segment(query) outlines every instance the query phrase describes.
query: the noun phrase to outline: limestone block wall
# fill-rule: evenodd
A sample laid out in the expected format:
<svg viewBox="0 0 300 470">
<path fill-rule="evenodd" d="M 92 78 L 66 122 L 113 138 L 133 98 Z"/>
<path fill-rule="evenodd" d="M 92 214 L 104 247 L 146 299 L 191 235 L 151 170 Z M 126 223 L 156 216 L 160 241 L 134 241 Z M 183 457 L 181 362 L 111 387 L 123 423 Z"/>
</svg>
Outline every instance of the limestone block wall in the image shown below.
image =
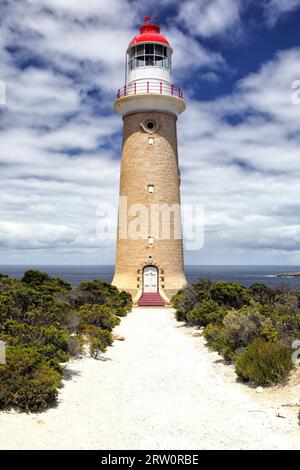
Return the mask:
<svg viewBox="0 0 300 470">
<path fill-rule="evenodd" d="M 159 232 L 154 237 L 154 244 L 149 246 L 148 237 L 153 236 L 154 227 L 151 223 L 151 206 L 161 204 L 180 205 L 180 187 L 177 148 L 176 125 L 176 116 L 170 113 L 157 111 L 135 112 L 124 116 L 123 139 L 120 180 L 120 196 L 126 196 L 128 209 L 134 204 L 140 204 L 147 209 L 148 217 L 148 225 L 146 229 L 146 239 L 122 239 L 120 235 L 120 229 L 124 235 L 132 222 L 137 220 L 138 213 L 131 215 L 126 219 L 119 217 L 116 258 L 116 267 L 113 282 L 119 289 L 123 289 L 135 296 L 138 290 L 142 288 L 142 270 L 145 265 L 153 264 L 159 268 L 159 289 L 169 297 L 186 284 L 183 263 L 183 245 L 182 238 L 174 240 L 174 217 L 171 213 L 170 231 L 171 239 L 163 239 L 162 227 L 160 222 Z M 150 119 L 157 126 L 151 130 L 147 130 L 147 123 Z M 153 193 L 149 193 L 148 186 L 153 184 Z M 145 228 L 144 225 L 138 228 Z"/>
</svg>

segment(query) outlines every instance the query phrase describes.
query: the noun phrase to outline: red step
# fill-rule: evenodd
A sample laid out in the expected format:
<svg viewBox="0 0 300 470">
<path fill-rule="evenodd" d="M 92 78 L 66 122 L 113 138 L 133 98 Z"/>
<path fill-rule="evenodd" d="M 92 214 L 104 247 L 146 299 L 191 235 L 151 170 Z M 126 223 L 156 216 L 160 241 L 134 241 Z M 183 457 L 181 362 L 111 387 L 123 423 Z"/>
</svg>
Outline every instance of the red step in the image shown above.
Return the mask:
<svg viewBox="0 0 300 470">
<path fill-rule="evenodd" d="M 164 300 L 163 299 L 159 293 L 143 293 L 139 300 L 138 301 L 138 305 L 141 306 L 164 306 L 165 304 Z"/>
</svg>

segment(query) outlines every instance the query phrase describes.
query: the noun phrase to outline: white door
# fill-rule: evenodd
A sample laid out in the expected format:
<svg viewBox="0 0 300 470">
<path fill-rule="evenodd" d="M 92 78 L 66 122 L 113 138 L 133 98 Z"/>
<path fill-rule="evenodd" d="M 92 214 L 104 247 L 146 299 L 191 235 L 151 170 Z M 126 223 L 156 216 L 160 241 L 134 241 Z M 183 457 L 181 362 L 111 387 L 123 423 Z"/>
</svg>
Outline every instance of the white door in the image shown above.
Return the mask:
<svg viewBox="0 0 300 470">
<path fill-rule="evenodd" d="M 157 292 L 158 290 L 158 286 L 157 277 L 158 277 L 156 268 L 151 266 L 148 266 L 144 268 L 143 273 L 143 291 L 146 293 L 150 293 Z"/>
</svg>

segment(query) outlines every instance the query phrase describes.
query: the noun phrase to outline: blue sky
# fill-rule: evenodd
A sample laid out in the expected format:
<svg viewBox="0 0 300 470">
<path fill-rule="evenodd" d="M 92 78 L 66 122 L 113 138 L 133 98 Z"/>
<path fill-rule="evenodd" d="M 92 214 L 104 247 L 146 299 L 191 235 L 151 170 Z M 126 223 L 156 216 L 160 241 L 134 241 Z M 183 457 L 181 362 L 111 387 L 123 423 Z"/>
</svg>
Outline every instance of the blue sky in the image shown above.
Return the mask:
<svg viewBox="0 0 300 470">
<path fill-rule="evenodd" d="M 300 0 L 160 0 L 100 0 L 11 0 L 0 2 L 0 79 L 6 83 L 6 105 L 0 108 L 0 264 L 114 264 L 114 241 L 101 242 L 96 235 L 100 204 L 117 204 L 121 137 L 121 120 L 112 109 L 115 92 L 123 83 L 125 50 L 145 15 L 159 15 L 162 30 L 174 48 L 173 81 L 184 89 L 188 107 L 178 122 L 179 154 L 182 177 L 182 203 L 200 203 L 204 207 L 205 242 L 202 250 L 185 253 L 187 264 L 300 264 L 300 206 L 299 202 L 300 176 L 300 105 L 292 103 L 292 82 L 300 79 Z M 111 225 L 116 217 L 113 210 L 110 215 Z"/>
</svg>

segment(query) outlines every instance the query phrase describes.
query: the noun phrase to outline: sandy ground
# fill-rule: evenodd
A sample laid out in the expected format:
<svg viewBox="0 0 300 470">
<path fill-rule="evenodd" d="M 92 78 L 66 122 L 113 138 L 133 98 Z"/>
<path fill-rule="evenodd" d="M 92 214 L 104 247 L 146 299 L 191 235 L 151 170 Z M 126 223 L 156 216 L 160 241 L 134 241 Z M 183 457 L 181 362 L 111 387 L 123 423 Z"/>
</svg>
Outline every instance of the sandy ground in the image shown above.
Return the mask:
<svg viewBox="0 0 300 470">
<path fill-rule="evenodd" d="M 40 414 L 0 413 L 0 449 L 7 449 L 221 449 L 279 449 L 300 448 L 300 432 L 297 420 L 297 409 L 292 407 L 280 407 L 285 399 L 290 398 L 275 391 L 257 393 L 244 385 L 235 382 L 235 375 L 232 368 L 224 365 L 217 354 L 208 351 L 202 338 L 191 337 L 191 330 L 182 327 L 175 321 L 172 309 L 133 309 L 117 329 L 127 339 L 123 342 L 116 341 L 106 354 L 104 361 L 85 358 L 73 361 L 67 367 L 67 378 L 60 392 L 58 406 Z M 284 413 L 284 418 L 276 417 L 277 412 Z M 300 392 L 297 383 L 294 388 L 300 397 Z"/>
</svg>

